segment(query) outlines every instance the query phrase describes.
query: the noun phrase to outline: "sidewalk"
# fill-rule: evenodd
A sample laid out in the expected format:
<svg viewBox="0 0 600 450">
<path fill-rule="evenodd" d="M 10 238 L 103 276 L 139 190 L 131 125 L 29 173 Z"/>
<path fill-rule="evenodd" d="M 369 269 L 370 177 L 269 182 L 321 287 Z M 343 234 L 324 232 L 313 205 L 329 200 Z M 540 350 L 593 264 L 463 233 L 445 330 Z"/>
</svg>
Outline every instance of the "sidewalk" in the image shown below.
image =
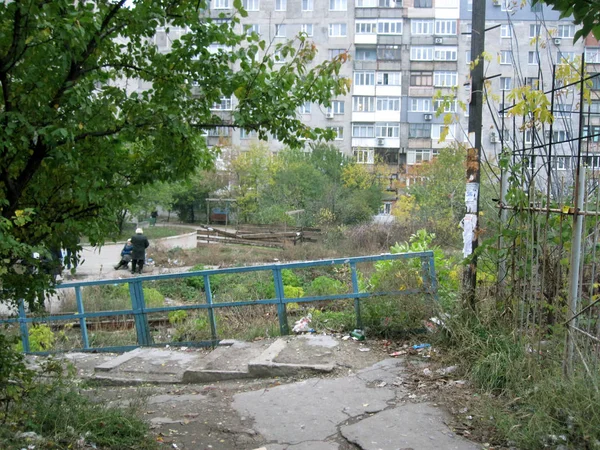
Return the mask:
<svg viewBox="0 0 600 450">
<path fill-rule="evenodd" d="M 406 369 L 415 361 L 389 357 L 367 342 L 357 342 L 336 337 L 307 335 L 286 337 L 250 343 L 231 341 L 213 350 L 143 348 L 120 355 L 92 354 L 68 354 L 63 356 L 73 362 L 82 378 L 93 380 L 101 386 L 88 390 L 88 396 L 122 406 L 145 399 L 144 415 L 168 448 L 189 449 L 242 450 L 254 449 L 273 450 L 377 450 L 418 449 L 473 450 L 483 448 L 456 435 L 446 424 L 450 418 L 438 405 L 430 403 L 426 395 L 413 392 L 407 387 L 412 379 Z"/>
</svg>

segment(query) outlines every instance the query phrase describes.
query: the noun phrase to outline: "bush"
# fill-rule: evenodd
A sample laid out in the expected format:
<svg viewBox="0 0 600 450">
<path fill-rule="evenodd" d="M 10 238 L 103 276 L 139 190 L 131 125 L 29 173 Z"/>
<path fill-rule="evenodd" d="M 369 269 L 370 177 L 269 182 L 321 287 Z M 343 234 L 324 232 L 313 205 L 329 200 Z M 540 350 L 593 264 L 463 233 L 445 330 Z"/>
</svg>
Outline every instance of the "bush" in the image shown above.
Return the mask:
<svg viewBox="0 0 600 450">
<path fill-rule="evenodd" d="M 312 281 L 308 290 L 308 294 L 312 296 L 316 296 L 335 295 L 345 293 L 346 289 L 344 285 L 341 281 L 325 276 L 319 276 Z"/>
<path fill-rule="evenodd" d="M 42 352 L 51 350 L 54 346 L 55 340 L 55 336 L 49 326 L 45 325 L 37 325 L 33 324 L 28 330 L 29 338 L 29 346 L 31 352 Z M 17 351 L 23 352 L 23 344 L 19 341 L 16 347 Z"/>
</svg>

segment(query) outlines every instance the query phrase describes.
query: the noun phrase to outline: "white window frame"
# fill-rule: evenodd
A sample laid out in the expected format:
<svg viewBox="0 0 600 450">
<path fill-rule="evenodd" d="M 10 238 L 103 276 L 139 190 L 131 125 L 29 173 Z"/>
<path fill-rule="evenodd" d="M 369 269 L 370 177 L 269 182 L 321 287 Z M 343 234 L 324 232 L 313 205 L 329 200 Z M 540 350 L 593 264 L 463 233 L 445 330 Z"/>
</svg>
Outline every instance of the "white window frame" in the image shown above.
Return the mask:
<svg viewBox="0 0 600 450">
<path fill-rule="evenodd" d="M 370 148 L 353 148 L 353 156 L 357 164 L 374 164 L 374 149 Z"/>
<path fill-rule="evenodd" d="M 457 61 L 458 47 L 456 46 L 436 46 L 434 50 L 434 61 Z"/>
<path fill-rule="evenodd" d="M 399 138 L 399 132 L 400 126 L 399 122 L 380 122 L 375 124 L 375 138 Z"/>
<path fill-rule="evenodd" d="M 214 0 L 213 6 L 212 9 L 231 9 L 231 1 L 229 0 Z"/>
<path fill-rule="evenodd" d="M 502 24 L 500 28 L 500 37 L 503 38 L 512 38 L 512 28 L 510 24 Z"/>
<path fill-rule="evenodd" d="M 433 111 L 436 112 L 441 108 L 441 112 L 444 113 L 448 113 L 452 112 L 453 113 L 457 112 L 457 103 L 456 101 L 452 101 L 436 100 L 433 104 Z"/>
<path fill-rule="evenodd" d="M 313 11 L 314 9 L 314 0 L 303 0 L 301 1 L 302 5 L 301 4 L 302 11 Z"/>
<path fill-rule="evenodd" d="M 437 19 L 439 20 L 435 20 L 435 35 L 457 35 L 457 20 L 447 19 L 441 20 Z"/>
<path fill-rule="evenodd" d="M 410 97 L 410 112 L 419 112 L 428 113 L 432 112 L 432 103 L 431 98 L 423 97 Z"/>
<path fill-rule="evenodd" d="M 357 20 L 355 23 L 355 34 L 360 35 L 377 35 L 377 21 L 372 20 L 366 21 Z"/>
<path fill-rule="evenodd" d="M 275 0 L 275 11 L 287 11 L 287 0 Z"/>
<path fill-rule="evenodd" d="M 329 26 L 329 37 L 346 37 L 347 35 L 347 24 L 345 23 L 330 23 Z"/>
<path fill-rule="evenodd" d="M 355 8 L 373 8 L 378 7 L 378 0 L 355 0 Z"/>
<path fill-rule="evenodd" d="M 452 71 L 435 71 L 433 74 L 433 83 L 434 87 L 454 87 L 458 85 L 458 72 Z"/>
<path fill-rule="evenodd" d="M 243 0 L 243 7 L 246 11 L 251 12 L 260 11 L 260 0 Z"/>
<path fill-rule="evenodd" d="M 219 103 L 216 102 L 212 104 L 211 110 L 229 111 L 232 110 L 232 97 L 222 96 Z"/>
<path fill-rule="evenodd" d="M 240 139 L 244 140 L 247 139 L 254 139 L 258 138 L 258 134 L 256 130 L 250 130 L 248 131 L 244 129 L 240 129 Z"/>
<path fill-rule="evenodd" d="M 377 35 L 402 35 L 403 31 L 403 23 L 401 19 L 399 20 L 379 20 L 377 24 Z"/>
<path fill-rule="evenodd" d="M 376 85 L 395 86 L 401 86 L 402 80 L 402 72 L 389 71 L 391 72 L 377 72 L 376 77 Z M 385 84 L 384 81 L 387 77 L 387 81 Z"/>
<path fill-rule="evenodd" d="M 434 61 L 434 46 L 411 46 L 410 57 L 410 61 Z"/>
<path fill-rule="evenodd" d="M 409 123 L 409 139 L 431 139 L 431 123 L 415 122 L 417 123 Z M 415 128 L 415 129 L 420 131 L 417 136 L 411 135 L 411 128 Z"/>
<path fill-rule="evenodd" d="M 354 86 L 375 86 L 375 71 L 354 71 Z"/>
<path fill-rule="evenodd" d="M 426 35 L 430 36 L 433 35 L 434 25 L 434 20 L 420 19 L 411 19 L 411 35 Z"/>
<path fill-rule="evenodd" d="M 329 11 L 347 11 L 347 0 L 329 0 Z"/>
<path fill-rule="evenodd" d="M 335 138 L 333 139 L 339 141 L 344 140 L 344 127 L 342 126 L 328 126 L 327 129 L 329 129 L 333 130 L 336 134 Z"/>
<path fill-rule="evenodd" d="M 395 111 L 400 112 L 401 101 L 400 97 L 390 96 L 382 97 L 378 96 L 376 102 L 376 111 Z"/>
<path fill-rule="evenodd" d="M 528 54 L 528 64 L 531 65 L 539 65 L 539 53 L 536 51 L 529 51 Z"/>
<path fill-rule="evenodd" d="M 503 65 L 512 65 L 513 63 L 513 54 L 511 50 L 502 50 L 499 52 L 500 58 L 500 64 Z"/>
<path fill-rule="evenodd" d="M 251 35 L 249 34 L 255 33 L 260 36 L 260 24 L 244 24 L 244 31 L 246 35 Z"/>
<path fill-rule="evenodd" d="M 300 106 L 299 110 L 300 114 L 311 114 L 312 108 L 312 103 L 310 102 L 305 102 L 304 104 Z"/>
<path fill-rule="evenodd" d="M 352 123 L 352 138 L 375 138 L 375 125 L 372 123 Z"/>
<path fill-rule="evenodd" d="M 278 37 L 283 38 L 287 37 L 287 29 L 286 24 L 275 24 L 275 37 Z"/>
<path fill-rule="evenodd" d="M 529 37 L 533 39 L 539 37 L 541 34 L 541 24 L 530 24 L 529 27 Z"/>
<path fill-rule="evenodd" d="M 585 50 L 585 62 L 591 64 L 600 64 L 600 48 L 598 47 L 586 47 Z"/>
<path fill-rule="evenodd" d="M 352 98 L 353 112 L 375 112 L 375 96 L 353 96 Z"/>
<path fill-rule="evenodd" d="M 442 129 L 448 128 L 448 132 L 446 136 L 446 140 L 454 140 L 455 136 L 456 124 L 445 124 L 432 124 L 431 133 L 431 139 L 436 140 L 440 139 L 442 133 Z"/>
<path fill-rule="evenodd" d="M 310 24 L 302 24 L 301 27 L 301 32 L 305 34 L 309 37 L 313 37 L 314 33 L 314 27 L 312 23 L 308 23 Z"/>
<path fill-rule="evenodd" d="M 334 115 L 344 115 L 345 113 L 345 102 L 342 100 L 335 100 L 331 102 L 331 106 L 327 108 L 327 112 L 329 113 L 333 112 Z"/>
<path fill-rule="evenodd" d="M 329 59 L 332 60 L 342 54 L 346 53 L 347 50 L 342 48 L 340 49 L 330 49 L 328 50 L 329 54 Z"/>
<path fill-rule="evenodd" d="M 574 25 L 570 24 L 559 24 L 557 30 L 557 36 L 555 37 L 566 39 L 571 39 L 573 38 L 575 33 L 575 29 Z"/>
<path fill-rule="evenodd" d="M 510 91 L 512 88 L 512 77 L 500 77 L 500 90 L 503 91 Z"/>
</svg>

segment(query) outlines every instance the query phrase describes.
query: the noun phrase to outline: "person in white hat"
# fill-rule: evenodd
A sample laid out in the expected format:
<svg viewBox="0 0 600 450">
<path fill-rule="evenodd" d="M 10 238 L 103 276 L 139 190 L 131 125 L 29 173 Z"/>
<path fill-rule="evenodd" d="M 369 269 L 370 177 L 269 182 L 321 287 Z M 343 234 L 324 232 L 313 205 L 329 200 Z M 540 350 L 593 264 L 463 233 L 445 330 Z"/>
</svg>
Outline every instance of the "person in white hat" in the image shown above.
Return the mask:
<svg viewBox="0 0 600 450">
<path fill-rule="evenodd" d="M 141 275 L 145 260 L 145 249 L 149 246 L 149 242 L 147 238 L 143 235 L 143 231 L 141 228 L 137 228 L 135 232 L 136 234 L 131 238 L 131 242 L 133 246 L 132 253 L 132 269 L 131 273 L 133 274 L 137 273 Z"/>
</svg>

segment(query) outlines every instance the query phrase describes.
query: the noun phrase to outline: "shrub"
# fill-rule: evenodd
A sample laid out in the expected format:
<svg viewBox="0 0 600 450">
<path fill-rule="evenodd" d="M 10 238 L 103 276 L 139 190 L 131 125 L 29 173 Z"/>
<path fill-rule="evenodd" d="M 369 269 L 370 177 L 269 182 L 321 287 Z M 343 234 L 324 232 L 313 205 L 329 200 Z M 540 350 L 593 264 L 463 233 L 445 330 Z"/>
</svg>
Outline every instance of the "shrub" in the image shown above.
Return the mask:
<svg viewBox="0 0 600 450">
<path fill-rule="evenodd" d="M 33 325 L 28 329 L 30 352 L 50 351 L 54 346 L 55 340 L 55 336 L 49 326 L 45 325 Z M 23 346 L 22 342 L 19 342 L 16 347 L 17 351 L 23 352 Z"/>
<path fill-rule="evenodd" d="M 308 290 L 309 295 L 314 296 L 336 295 L 346 292 L 346 289 L 344 285 L 341 281 L 325 276 L 319 276 L 312 281 Z"/>
</svg>

